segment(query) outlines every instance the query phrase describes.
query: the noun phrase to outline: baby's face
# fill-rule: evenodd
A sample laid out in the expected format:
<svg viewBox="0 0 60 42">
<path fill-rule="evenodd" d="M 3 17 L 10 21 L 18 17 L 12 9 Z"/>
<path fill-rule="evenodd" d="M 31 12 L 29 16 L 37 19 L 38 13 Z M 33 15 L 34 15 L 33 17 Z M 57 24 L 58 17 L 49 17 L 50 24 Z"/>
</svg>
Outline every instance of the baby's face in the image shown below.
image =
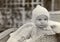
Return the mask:
<svg viewBox="0 0 60 42">
<path fill-rule="evenodd" d="M 35 25 L 39 28 L 46 28 L 48 25 L 48 17 L 45 15 L 41 15 L 37 17 L 36 17 L 35 21 Z"/>
</svg>

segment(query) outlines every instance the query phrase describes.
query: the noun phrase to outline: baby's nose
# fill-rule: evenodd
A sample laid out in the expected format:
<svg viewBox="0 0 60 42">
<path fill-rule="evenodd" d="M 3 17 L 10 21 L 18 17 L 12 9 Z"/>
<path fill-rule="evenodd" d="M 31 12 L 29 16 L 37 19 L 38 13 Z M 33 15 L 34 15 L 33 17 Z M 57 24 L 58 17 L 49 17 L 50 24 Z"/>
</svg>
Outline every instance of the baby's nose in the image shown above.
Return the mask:
<svg viewBox="0 0 60 42">
<path fill-rule="evenodd" d="M 43 20 L 41 20 L 41 23 L 46 22 Z"/>
<path fill-rule="evenodd" d="M 41 24 L 44 24 L 45 22 L 46 21 L 41 21 Z"/>
</svg>

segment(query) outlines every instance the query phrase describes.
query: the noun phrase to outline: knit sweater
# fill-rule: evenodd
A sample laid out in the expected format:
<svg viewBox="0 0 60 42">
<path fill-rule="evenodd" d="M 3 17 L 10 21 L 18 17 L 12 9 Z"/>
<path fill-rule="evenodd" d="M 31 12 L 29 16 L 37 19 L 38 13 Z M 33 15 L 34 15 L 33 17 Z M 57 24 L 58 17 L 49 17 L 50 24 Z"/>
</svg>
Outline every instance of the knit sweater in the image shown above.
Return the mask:
<svg viewBox="0 0 60 42">
<path fill-rule="evenodd" d="M 52 29 L 49 28 L 51 27 L 48 27 L 47 31 L 45 30 L 37 29 L 35 25 L 32 23 L 27 23 L 29 24 L 24 24 L 26 25 L 22 26 L 21 30 L 20 28 L 20 32 L 16 32 L 19 31 L 19 29 L 15 32 L 11 34 L 11 36 L 7 42 L 57 42 L 57 40 L 55 36 L 55 31 L 54 33 Z"/>
</svg>

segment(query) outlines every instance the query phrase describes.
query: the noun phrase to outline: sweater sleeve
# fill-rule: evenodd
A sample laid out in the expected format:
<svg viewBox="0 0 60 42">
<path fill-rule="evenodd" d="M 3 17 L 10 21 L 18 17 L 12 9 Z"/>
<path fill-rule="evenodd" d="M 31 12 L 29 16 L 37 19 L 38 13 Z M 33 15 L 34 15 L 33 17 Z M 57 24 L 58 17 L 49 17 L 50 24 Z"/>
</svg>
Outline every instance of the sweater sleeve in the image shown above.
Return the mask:
<svg viewBox="0 0 60 42">
<path fill-rule="evenodd" d="M 15 33 L 12 33 L 12 34 L 16 33 L 15 34 L 17 34 L 12 36 L 11 34 L 11 36 L 8 40 L 9 42 L 9 40 L 12 42 L 13 41 L 12 38 L 19 42 L 23 42 L 25 40 L 30 38 L 30 35 L 32 30 L 32 26 L 30 25 L 31 26 L 26 25 L 24 28 L 23 26 L 21 30 L 20 28 L 20 32 L 18 31 L 17 33 L 13 32 Z M 17 30 L 16 29 L 16 31 L 17 31 Z M 10 40 L 10 39 L 11 39 L 12 40 Z"/>
</svg>

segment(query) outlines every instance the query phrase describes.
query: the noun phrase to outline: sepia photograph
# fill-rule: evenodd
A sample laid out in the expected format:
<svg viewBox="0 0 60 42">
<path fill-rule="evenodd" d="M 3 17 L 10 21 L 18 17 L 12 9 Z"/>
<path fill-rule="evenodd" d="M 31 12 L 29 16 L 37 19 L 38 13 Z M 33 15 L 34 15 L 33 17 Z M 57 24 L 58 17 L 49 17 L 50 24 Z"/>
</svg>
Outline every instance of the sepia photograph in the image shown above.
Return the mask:
<svg viewBox="0 0 60 42">
<path fill-rule="evenodd" d="M 0 42 L 60 42 L 60 0 L 0 0 Z"/>
</svg>

